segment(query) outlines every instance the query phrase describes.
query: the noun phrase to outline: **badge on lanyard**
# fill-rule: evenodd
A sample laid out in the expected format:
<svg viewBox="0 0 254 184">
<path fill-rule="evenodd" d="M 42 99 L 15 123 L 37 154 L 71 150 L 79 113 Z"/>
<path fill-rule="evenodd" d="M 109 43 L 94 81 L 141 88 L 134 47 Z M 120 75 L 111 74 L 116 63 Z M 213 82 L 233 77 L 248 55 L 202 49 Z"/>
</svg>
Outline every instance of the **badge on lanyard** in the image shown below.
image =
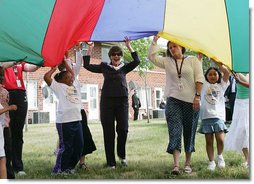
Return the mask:
<svg viewBox="0 0 254 184">
<path fill-rule="evenodd" d="M 182 75 L 181 71 L 182 73 L 182 68 L 185 57 L 183 57 L 181 63 L 180 68 L 178 68 L 177 60 L 174 58 L 176 66 L 176 69 L 178 77 L 178 87 L 179 91 L 183 90 L 184 86 L 181 79 Z"/>
<path fill-rule="evenodd" d="M 180 78 L 178 82 L 178 87 L 179 91 L 183 90 L 184 87 L 182 82 Z"/>
<path fill-rule="evenodd" d="M 20 87 L 21 87 L 21 82 L 18 78 L 16 81 L 17 86 Z"/>
<path fill-rule="evenodd" d="M 18 70 L 16 65 L 14 65 L 13 68 L 14 72 L 16 76 L 16 81 L 17 87 L 21 87 L 21 81 L 19 79 L 18 74 Z"/>
</svg>

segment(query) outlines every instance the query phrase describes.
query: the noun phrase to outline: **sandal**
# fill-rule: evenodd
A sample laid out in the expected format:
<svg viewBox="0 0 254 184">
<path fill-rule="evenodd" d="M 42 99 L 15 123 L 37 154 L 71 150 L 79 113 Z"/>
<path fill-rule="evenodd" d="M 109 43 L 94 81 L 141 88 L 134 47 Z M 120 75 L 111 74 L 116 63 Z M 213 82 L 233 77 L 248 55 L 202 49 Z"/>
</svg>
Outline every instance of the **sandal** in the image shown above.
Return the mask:
<svg viewBox="0 0 254 184">
<path fill-rule="evenodd" d="M 188 174 L 192 173 L 192 168 L 188 165 L 187 164 L 184 168 L 184 172 Z"/>
<path fill-rule="evenodd" d="M 174 166 L 173 170 L 171 172 L 172 175 L 179 175 L 180 174 L 179 167 L 180 166 Z"/>
</svg>

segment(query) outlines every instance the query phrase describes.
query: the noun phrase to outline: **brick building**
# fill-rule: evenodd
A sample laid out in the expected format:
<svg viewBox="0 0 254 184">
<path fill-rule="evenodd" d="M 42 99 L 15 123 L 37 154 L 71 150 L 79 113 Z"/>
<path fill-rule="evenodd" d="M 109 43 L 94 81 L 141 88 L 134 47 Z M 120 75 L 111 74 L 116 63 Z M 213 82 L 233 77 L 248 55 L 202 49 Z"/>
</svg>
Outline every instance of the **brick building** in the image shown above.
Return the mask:
<svg viewBox="0 0 254 184">
<path fill-rule="evenodd" d="M 43 79 L 44 74 L 51 68 L 47 67 L 42 67 L 35 72 L 31 73 L 24 73 L 24 80 L 27 81 L 26 84 L 28 100 L 29 107 L 28 108 L 28 114 L 27 118 L 29 123 L 38 123 L 46 121 L 55 122 L 55 115 L 57 100 L 50 89 L 48 88 Z M 79 79 L 81 84 L 81 88 L 82 100 L 85 110 L 87 110 L 88 119 L 99 119 L 100 110 L 99 107 L 100 100 L 101 90 L 103 83 L 103 78 L 102 74 L 98 74 L 90 72 L 83 68 L 80 70 Z M 161 100 L 163 96 L 164 90 L 165 78 L 165 74 L 164 70 L 156 67 L 152 71 L 148 71 L 147 78 L 147 83 L 148 105 L 152 115 L 152 110 L 158 109 Z M 137 93 L 141 101 L 140 116 L 146 111 L 146 107 L 145 84 L 143 79 L 139 76 L 138 72 L 134 70 L 127 75 L 127 84 L 134 82 L 137 89 Z M 102 61 L 109 61 L 109 58 L 107 54 L 109 49 L 112 44 L 108 43 L 96 43 L 93 52 L 91 63 L 98 64 Z M 131 97 L 133 93 L 133 90 L 129 90 L 129 105 L 130 119 L 133 119 L 133 110 L 131 106 Z M 85 51 L 85 45 L 84 47 L 84 53 Z"/>
</svg>

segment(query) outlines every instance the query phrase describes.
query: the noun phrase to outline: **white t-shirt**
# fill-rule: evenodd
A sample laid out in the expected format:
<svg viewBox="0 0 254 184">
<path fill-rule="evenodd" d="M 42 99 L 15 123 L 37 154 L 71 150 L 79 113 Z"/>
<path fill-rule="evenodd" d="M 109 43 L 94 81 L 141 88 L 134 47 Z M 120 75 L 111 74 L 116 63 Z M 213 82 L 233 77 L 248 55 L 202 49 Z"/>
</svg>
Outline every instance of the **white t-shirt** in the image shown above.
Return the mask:
<svg viewBox="0 0 254 184">
<path fill-rule="evenodd" d="M 78 79 L 79 78 L 78 74 L 79 75 L 80 70 L 82 66 L 83 57 L 81 51 L 76 51 L 76 61 L 74 64 L 71 59 L 72 58 L 68 58 L 67 61 L 68 64 L 73 71 L 75 76 L 74 75 L 77 84 L 76 86 L 79 93 L 80 93 L 81 90 L 81 85 Z M 79 108 L 84 109 L 82 102 L 80 103 L 81 107 Z M 82 94 L 78 94 L 80 95 Z"/>
<path fill-rule="evenodd" d="M 217 118 L 221 119 L 225 121 L 225 101 L 224 94 L 226 90 L 229 85 L 229 82 L 225 83 L 222 78 L 221 83 L 211 84 L 207 82 L 204 83 L 203 86 L 201 94 L 201 103 L 200 118 L 202 119 Z"/>
<path fill-rule="evenodd" d="M 65 84 L 56 82 L 53 78 L 50 88 L 54 91 L 54 92 L 59 102 L 56 114 L 56 123 L 66 123 L 74 121 L 80 121 L 81 119 L 81 115 L 80 108 L 81 106 L 80 91 L 77 87 L 78 85 L 76 80 L 74 80 L 73 85 L 74 86 L 69 86 Z"/>
</svg>

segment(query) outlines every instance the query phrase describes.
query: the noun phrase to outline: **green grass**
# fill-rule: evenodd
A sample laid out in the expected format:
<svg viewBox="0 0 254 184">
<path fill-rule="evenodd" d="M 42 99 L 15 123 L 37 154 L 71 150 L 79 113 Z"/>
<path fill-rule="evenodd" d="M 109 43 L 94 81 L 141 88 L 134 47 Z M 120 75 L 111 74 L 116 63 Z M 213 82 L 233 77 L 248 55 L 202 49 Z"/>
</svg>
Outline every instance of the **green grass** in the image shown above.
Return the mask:
<svg viewBox="0 0 254 184">
<path fill-rule="evenodd" d="M 87 163 L 90 169 L 89 171 L 79 170 L 73 175 L 65 176 L 51 176 L 51 172 L 55 162 L 56 158 L 53 154 L 58 137 L 54 123 L 46 124 L 36 124 L 28 125 L 28 131 L 24 132 L 24 138 L 23 159 L 25 170 L 27 174 L 25 177 L 16 177 L 19 179 L 36 179 L 40 180 L 45 179 L 93 179 L 97 180 L 106 179 L 176 179 L 211 180 L 250 180 L 250 175 L 248 170 L 242 167 L 243 157 L 241 154 L 233 152 L 224 152 L 224 157 L 227 166 L 224 170 L 217 169 L 213 172 L 206 170 L 208 161 L 205 148 L 205 142 L 204 135 L 197 134 L 196 139 L 196 151 L 192 157 L 192 163 L 193 173 L 189 175 L 182 172 L 179 176 L 172 176 L 170 173 L 172 165 L 172 155 L 168 154 L 166 151 L 168 140 L 168 132 L 165 120 L 156 120 L 154 119 L 148 124 L 145 120 L 136 122 L 130 121 L 128 138 L 127 143 L 127 158 L 130 165 L 126 168 L 122 168 L 118 162 L 116 170 L 110 170 L 105 167 L 105 157 L 101 124 L 98 122 L 89 122 L 89 126 L 93 136 L 97 149 L 95 152 L 87 156 Z M 184 162 L 184 155 L 182 153 L 180 163 L 181 169 L 183 168 Z"/>
</svg>

